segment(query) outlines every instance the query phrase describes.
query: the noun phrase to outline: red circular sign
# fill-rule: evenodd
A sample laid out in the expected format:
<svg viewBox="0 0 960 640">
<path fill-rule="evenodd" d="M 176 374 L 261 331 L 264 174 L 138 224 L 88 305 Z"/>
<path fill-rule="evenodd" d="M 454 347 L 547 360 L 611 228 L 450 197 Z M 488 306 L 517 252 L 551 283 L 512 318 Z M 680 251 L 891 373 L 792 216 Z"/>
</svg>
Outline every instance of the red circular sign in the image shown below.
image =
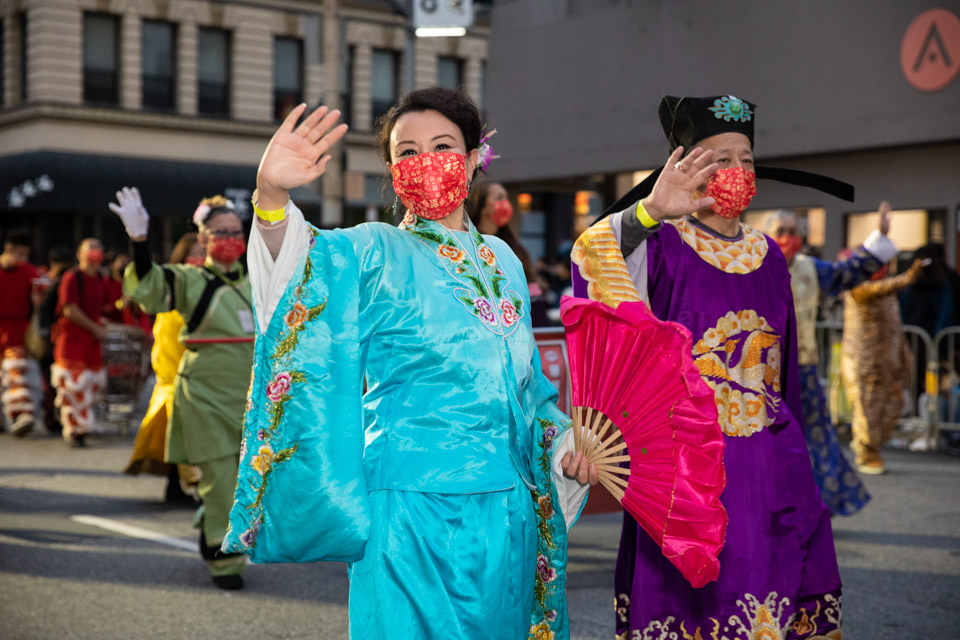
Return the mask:
<svg viewBox="0 0 960 640">
<path fill-rule="evenodd" d="M 909 84 L 920 91 L 933 92 L 944 89 L 955 79 L 960 71 L 960 19 L 952 11 L 937 8 L 925 11 L 916 17 L 907 28 L 901 44 L 900 58 L 902 70 Z"/>
</svg>

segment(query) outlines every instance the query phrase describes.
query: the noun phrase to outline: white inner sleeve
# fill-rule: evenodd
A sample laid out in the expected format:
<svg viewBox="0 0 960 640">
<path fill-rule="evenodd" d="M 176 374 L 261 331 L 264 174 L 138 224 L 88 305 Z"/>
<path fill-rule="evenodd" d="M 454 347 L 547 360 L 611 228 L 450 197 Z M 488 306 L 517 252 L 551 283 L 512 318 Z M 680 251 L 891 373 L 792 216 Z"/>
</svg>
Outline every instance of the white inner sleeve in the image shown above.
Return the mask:
<svg viewBox="0 0 960 640">
<path fill-rule="evenodd" d="M 874 229 L 864 242 L 863 246 L 866 250 L 883 263 L 886 263 L 893 259 L 898 253 L 897 249 L 893 242 L 885 235 L 881 233 L 878 229 Z"/>
<path fill-rule="evenodd" d="M 551 470 L 559 501 L 559 507 L 562 511 L 568 531 L 576 521 L 588 492 L 589 485 L 582 485 L 575 479 L 566 477 L 563 473 L 561 464 L 563 456 L 568 452 L 574 450 L 573 429 L 568 429 L 554 452 L 551 463 Z"/>
<path fill-rule="evenodd" d="M 648 273 L 647 266 L 647 249 L 645 240 L 630 255 L 625 258 L 625 262 L 628 272 L 640 298 L 649 307 L 649 300 L 647 286 Z M 610 228 L 616 238 L 618 246 L 622 246 L 622 216 L 633 212 L 634 208 L 632 207 L 624 211 L 610 215 L 608 219 Z"/>
<path fill-rule="evenodd" d="M 265 332 L 290 280 L 295 275 L 300 262 L 307 250 L 309 229 L 300 211 L 291 200 L 285 207 L 285 216 L 286 226 L 279 252 L 275 260 L 272 256 L 267 243 L 261 233 L 262 228 L 268 235 L 271 224 L 257 217 L 252 227 L 248 252 L 248 266 L 258 324 L 261 333 Z"/>
</svg>

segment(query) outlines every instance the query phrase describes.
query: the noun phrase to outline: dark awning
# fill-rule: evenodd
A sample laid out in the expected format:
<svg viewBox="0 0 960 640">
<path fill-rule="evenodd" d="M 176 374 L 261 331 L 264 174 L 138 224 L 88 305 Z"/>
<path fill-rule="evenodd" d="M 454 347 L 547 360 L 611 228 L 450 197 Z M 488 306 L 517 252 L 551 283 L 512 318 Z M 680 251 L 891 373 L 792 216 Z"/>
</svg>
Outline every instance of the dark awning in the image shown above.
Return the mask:
<svg viewBox="0 0 960 640">
<path fill-rule="evenodd" d="M 256 185 L 257 164 L 241 166 L 45 151 L 40 151 L 0 157 L 0 211 L 5 214 L 54 212 L 95 213 L 108 213 L 107 204 L 115 200 L 115 192 L 124 186 L 135 186 L 139 188 L 148 211 L 155 216 L 189 217 L 201 199 L 214 194 L 222 194 L 236 201 L 240 212 L 250 214 L 249 200 Z"/>
</svg>

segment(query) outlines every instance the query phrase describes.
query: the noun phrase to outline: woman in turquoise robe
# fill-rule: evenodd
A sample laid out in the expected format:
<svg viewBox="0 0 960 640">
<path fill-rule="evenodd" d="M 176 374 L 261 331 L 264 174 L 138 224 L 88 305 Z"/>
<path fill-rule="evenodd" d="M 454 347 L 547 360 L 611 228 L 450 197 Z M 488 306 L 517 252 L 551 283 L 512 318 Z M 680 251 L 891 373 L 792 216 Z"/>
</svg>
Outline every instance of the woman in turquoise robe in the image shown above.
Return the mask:
<svg viewBox="0 0 960 640">
<path fill-rule="evenodd" d="M 252 381 L 245 424 L 236 499 L 224 551 L 247 551 L 254 561 L 339 560 L 349 562 L 351 638 L 567 638 L 569 633 L 564 596 L 567 528 L 577 519 L 587 487 L 563 473 L 595 482 L 596 469 L 586 470 L 574 454 L 567 419 L 556 407 L 557 390 L 542 373 L 530 322 L 528 293 L 521 263 L 500 239 L 481 235 L 458 207 L 462 230 L 408 213 L 400 227 L 375 222 L 347 230 L 321 231 L 306 223 L 297 207 L 285 197 L 265 196 L 265 175 L 296 136 L 327 149 L 346 128 L 330 130 L 339 113 L 319 110 L 294 132 L 301 106 L 275 136 L 261 164 L 256 223 L 251 235 L 249 261 L 257 327 Z M 394 118 L 423 118 L 429 132 L 444 126 L 465 150 L 478 146 L 462 125 L 432 109 L 471 108 L 479 138 L 479 117 L 474 106 L 460 94 L 441 89 L 415 91 L 395 108 Z M 286 202 L 282 210 L 264 211 L 266 200 Z"/>
</svg>

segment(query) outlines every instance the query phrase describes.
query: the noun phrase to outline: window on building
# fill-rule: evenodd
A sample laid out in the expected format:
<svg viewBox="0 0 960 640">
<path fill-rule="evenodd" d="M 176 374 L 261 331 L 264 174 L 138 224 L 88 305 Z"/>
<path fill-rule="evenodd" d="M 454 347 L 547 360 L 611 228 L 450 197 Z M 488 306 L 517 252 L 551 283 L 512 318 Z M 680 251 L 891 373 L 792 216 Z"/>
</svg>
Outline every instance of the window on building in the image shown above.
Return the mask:
<svg viewBox="0 0 960 640">
<path fill-rule="evenodd" d="M 5 75 L 5 54 L 4 25 L 4 21 L 0 18 L 0 109 L 2 109 L 4 105 L 4 101 L 5 93 L 4 89 Z"/>
<path fill-rule="evenodd" d="M 915 209 L 917 210 L 896 210 L 891 213 L 889 236 L 900 251 L 912 251 L 929 242 L 943 242 L 943 236 L 945 213 L 941 210 Z M 879 226 L 879 212 L 871 212 L 846 214 L 846 247 L 855 247 L 863 243 L 869 234 Z"/>
<path fill-rule="evenodd" d="M 340 99 L 341 121 L 346 124 L 352 126 L 352 98 L 354 91 L 353 76 L 354 72 L 355 48 L 352 44 L 346 47 L 346 55 L 344 58 L 344 66 L 341 71 L 340 78 L 340 88 L 339 95 Z"/>
<path fill-rule="evenodd" d="M 83 24 L 83 98 L 86 104 L 119 105 L 119 20 L 116 16 L 94 13 L 85 13 Z"/>
<path fill-rule="evenodd" d="M 198 31 L 198 112 L 202 115 L 226 117 L 230 116 L 230 34 L 227 30 L 201 27 Z"/>
<path fill-rule="evenodd" d="M 167 111 L 175 110 L 175 83 L 176 77 L 175 46 L 176 36 L 174 23 L 146 20 L 142 24 L 142 70 L 143 108 Z"/>
<path fill-rule="evenodd" d="M 28 16 L 26 12 L 22 12 L 19 17 L 20 35 L 20 63 L 21 101 L 26 102 L 28 98 L 28 34 Z"/>
<path fill-rule="evenodd" d="M 479 100 L 479 106 L 482 112 L 485 110 L 487 98 L 487 60 L 482 60 L 480 67 L 480 78 L 479 89 L 480 93 Z"/>
<path fill-rule="evenodd" d="M 381 116 L 386 113 L 397 99 L 398 81 L 398 57 L 395 51 L 384 49 L 374 49 L 372 53 L 371 85 L 372 107 L 372 114 L 374 122 Z"/>
<path fill-rule="evenodd" d="M 287 37 L 277 37 L 274 41 L 274 62 L 273 66 L 274 86 L 274 116 L 276 120 L 282 120 L 294 108 L 303 101 L 303 50 L 302 43 L 299 39 Z"/>
<path fill-rule="evenodd" d="M 463 63 L 461 59 L 455 57 L 445 56 L 439 56 L 437 66 L 437 85 L 443 87 L 455 90 L 463 86 Z"/>
</svg>

